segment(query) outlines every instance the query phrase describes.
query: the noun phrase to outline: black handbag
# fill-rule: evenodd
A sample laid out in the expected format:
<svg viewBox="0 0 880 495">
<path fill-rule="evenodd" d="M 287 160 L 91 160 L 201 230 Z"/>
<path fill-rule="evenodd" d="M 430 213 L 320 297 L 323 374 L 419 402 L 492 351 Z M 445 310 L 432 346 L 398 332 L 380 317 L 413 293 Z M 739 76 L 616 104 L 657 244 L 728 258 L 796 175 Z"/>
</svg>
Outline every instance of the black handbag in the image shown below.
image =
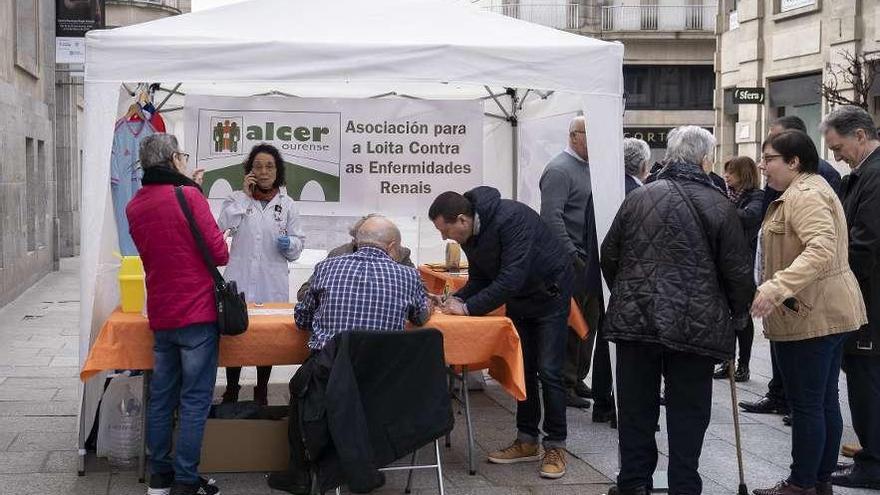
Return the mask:
<svg viewBox="0 0 880 495">
<path fill-rule="evenodd" d="M 238 335 L 245 332 L 249 322 L 246 299 L 244 293 L 238 291 L 236 281 L 226 281 L 219 272 L 213 262 L 212 257 L 198 228 L 182 190 L 182 186 L 175 186 L 175 193 L 184 215 L 187 219 L 190 230 L 201 253 L 203 259 L 214 280 L 214 292 L 217 311 L 217 322 L 220 333 L 224 335 Z"/>
</svg>

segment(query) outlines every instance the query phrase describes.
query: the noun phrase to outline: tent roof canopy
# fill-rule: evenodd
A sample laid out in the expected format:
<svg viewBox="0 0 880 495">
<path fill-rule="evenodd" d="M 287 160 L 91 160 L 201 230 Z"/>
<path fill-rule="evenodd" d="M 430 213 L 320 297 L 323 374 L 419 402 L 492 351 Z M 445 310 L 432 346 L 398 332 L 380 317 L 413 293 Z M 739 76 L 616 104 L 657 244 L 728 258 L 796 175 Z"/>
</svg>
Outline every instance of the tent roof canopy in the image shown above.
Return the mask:
<svg viewBox="0 0 880 495">
<path fill-rule="evenodd" d="M 339 0 L 318 3 L 308 0 L 252 0 L 240 3 L 111 30 L 87 33 L 86 79 L 90 81 L 140 81 L 226 83 L 317 82 L 334 84 L 365 83 L 384 85 L 391 91 L 397 83 L 442 83 L 539 89 L 621 96 L 623 45 L 593 39 L 489 12 L 471 4 L 450 0 Z"/>
</svg>

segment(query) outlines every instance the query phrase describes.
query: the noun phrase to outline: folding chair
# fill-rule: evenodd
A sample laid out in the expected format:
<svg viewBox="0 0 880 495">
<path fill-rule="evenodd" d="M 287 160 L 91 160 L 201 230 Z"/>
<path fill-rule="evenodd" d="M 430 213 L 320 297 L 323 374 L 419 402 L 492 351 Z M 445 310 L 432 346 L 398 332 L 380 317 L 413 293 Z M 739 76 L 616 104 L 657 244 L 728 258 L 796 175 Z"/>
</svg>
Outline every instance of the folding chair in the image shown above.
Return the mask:
<svg viewBox="0 0 880 495">
<path fill-rule="evenodd" d="M 439 388 L 444 391 L 447 386 L 446 373 L 442 371 L 446 368 L 442 345 L 442 336 L 437 338 L 440 333 L 435 329 L 421 329 L 398 333 L 395 338 L 385 332 L 371 332 L 359 331 L 349 332 L 348 339 L 359 339 L 361 343 L 372 342 L 376 339 L 385 340 L 378 345 L 393 345 L 393 341 L 386 339 L 415 338 L 415 334 L 422 334 L 422 338 L 431 333 L 433 338 L 429 338 L 427 342 L 431 342 L 438 346 L 427 353 L 430 357 L 419 362 L 419 366 L 424 372 L 421 386 L 435 391 Z M 440 450 L 440 436 L 431 442 L 412 452 L 408 463 L 395 463 L 379 469 L 380 472 L 408 471 L 407 481 L 404 493 L 411 493 L 413 475 L 416 470 L 435 470 L 439 494 L 444 495 L 443 471 Z M 418 451 L 423 450 L 427 447 L 433 443 L 434 457 L 431 462 L 424 464 L 416 464 Z M 336 487 L 335 494 L 341 494 L 341 487 Z M 470 432 L 470 419 L 468 406 L 468 426 Z M 384 334 L 384 338 L 377 335 L 377 333 Z M 443 397 L 448 397 L 444 392 Z M 360 373 L 357 369 L 354 373 Z M 423 338 L 421 342 L 426 342 Z M 468 444 L 471 449 L 472 444 Z"/>
</svg>

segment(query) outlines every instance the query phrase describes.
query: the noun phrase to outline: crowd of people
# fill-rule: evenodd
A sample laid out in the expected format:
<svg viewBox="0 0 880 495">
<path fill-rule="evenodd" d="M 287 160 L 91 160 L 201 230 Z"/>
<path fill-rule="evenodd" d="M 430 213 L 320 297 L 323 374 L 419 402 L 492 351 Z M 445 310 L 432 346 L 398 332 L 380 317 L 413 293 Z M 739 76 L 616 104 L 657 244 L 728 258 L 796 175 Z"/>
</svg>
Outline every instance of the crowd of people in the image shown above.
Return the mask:
<svg viewBox="0 0 880 495">
<path fill-rule="evenodd" d="M 801 119 L 785 116 L 774 122 L 758 157 L 737 156 L 723 162 L 723 176 L 714 173 L 716 143 L 711 133 L 697 126 L 678 127 L 669 134 L 665 159 L 649 167 L 651 151 L 646 142 L 628 137 L 623 144 L 625 198 L 602 244 L 597 241 L 585 118 L 572 119 L 565 148 L 548 163 L 540 180 L 540 213 L 484 185 L 463 193 L 448 191 L 437 196 L 426 213 L 443 239 L 460 243 L 470 264 L 467 284 L 451 295 L 427 293 L 393 222 L 376 213 L 363 218 L 351 228 L 352 241 L 333 250 L 299 291 L 294 316 L 298 329 L 311 332 L 308 344 L 313 360 L 339 334 L 355 329 L 402 330 L 408 325 L 424 326 L 435 311 L 456 315 L 483 316 L 504 305 L 520 336 L 527 398 L 517 403 L 515 438 L 487 457 L 490 464 L 537 463 L 539 476 L 558 480 L 566 473 L 566 407 L 592 408 L 592 420 L 618 429 L 621 466 L 612 494 L 635 495 L 650 493 L 658 456 L 655 437 L 661 406 L 665 405 L 669 440 L 669 492 L 675 494 L 700 494 L 699 456 L 711 415 L 713 378 L 748 381 L 756 318 L 770 342 L 774 373 L 765 398 L 740 404 L 748 412 L 789 414 L 792 431 L 791 476 L 754 495 L 831 495 L 833 485 L 880 489 L 880 269 L 880 142 L 871 116 L 858 107 L 844 106 L 831 111 L 820 128 L 834 157 L 853 169 L 844 179 L 820 156 Z M 220 489 L 197 473 L 201 442 L 216 379 L 218 347 L 213 281 L 174 194 L 181 188 L 215 266 L 227 265 L 225 278 L 235 280 L 250 302 L 289 301 L 287 262 L 298 259 L 306 240 L 293 200 L 284 193 L 284 162 L 277 149 L 264 143 L 253 148 L 245 162 L 243 188 L 226 199 L 216 222 L 197 183 L 185 175 L 187 156 L 172 135 L 158 134 L 143 141 L 140 152 L 145 184 L 126 209 L 133 240 L 145 265 L 149 320 L 157 338 L 146 434 L 151 463 L 148 495 L 216 494 Z M 268 479 L 271 486 L 293 493 L 311 492 L 310 460 L 291 419 L 291 468 Z M 837 465 L 842 428 L 837 384 L 841 368 L 846 372 L 852 420 L 860 443 L 852 465 Z M 567 329 L 572 297 L 592 330 L 585 341 Z M 223 403 L 239 400 L 241 368 L 228 368 Z M 265 405 L 271 367 L 259 368 L 254 400 Z M 177 409 L 181 433 L 171 456 L 173 411 Z M 612 382 L 611 341 L 616 344 L 616 388 Z M 602 278 L 610 289 L 610 299 L 604 300 Z M 291 410 L 296 416 L 297 394 L 291 394 Z M 592 370 L 592 388 L 585 381 Z"/>
</svg>

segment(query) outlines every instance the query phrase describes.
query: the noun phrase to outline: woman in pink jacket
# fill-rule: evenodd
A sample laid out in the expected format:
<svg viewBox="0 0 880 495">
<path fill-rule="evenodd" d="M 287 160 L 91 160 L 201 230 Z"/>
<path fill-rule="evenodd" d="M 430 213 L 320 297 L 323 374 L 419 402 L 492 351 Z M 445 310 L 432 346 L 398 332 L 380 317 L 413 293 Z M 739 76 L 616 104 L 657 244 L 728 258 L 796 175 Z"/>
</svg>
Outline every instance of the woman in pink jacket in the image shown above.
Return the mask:
<svg viewBox="0 0 880 495">
<path fill-rule="evenodd" d="M 143 185 L 125 209 L 132 238 L 142 259 L 146 275 L 147 307 L 150 326 L 154 333 L 154 366 L 151 384 L 152 394 L 147 417 L 147 444 L 151 454 L 150 464 L 151 474 L 148 495 L 218 494 L 217 487 L 200 476 L 197 471 L 204 428 L 212 400 L 217 370 L 219 337 L 212 277 L 190 231 L 187 220 L 175 196 L 175 188 L 180 185 L 216 266 L 228 263 L 227 247 L 198 185 L 184 174 L 188 154 L 180 150 L 176 138 L 168 134 L 156 134 L 145 139 L 140 145 L 139 156 L 144 172 Z M 175 408 L 179 409 L 179 432 L 173 461 L 171 456 L 173 417 Z"/>
</svg>

